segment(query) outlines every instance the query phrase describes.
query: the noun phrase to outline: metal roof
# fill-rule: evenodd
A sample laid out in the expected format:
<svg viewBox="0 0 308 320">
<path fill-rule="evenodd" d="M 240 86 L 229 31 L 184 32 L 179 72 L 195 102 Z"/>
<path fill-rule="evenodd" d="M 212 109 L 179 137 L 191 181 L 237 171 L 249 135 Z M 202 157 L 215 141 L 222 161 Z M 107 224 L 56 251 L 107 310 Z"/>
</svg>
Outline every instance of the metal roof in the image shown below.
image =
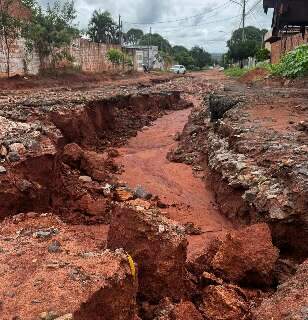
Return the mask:
<svg viewBox="0 0 308 320">
<path fill-rule="evenodd" d="M 305 29 L 308 25 L 308 0 L 263 0 L 263 6 L 266 13 L 270 7 L 274 9 L 272 24 L 273 32 L 274 35 L 287 27 L 295 26 L 300 27 L 302 32 L 305 33 Z"/>
</svg>

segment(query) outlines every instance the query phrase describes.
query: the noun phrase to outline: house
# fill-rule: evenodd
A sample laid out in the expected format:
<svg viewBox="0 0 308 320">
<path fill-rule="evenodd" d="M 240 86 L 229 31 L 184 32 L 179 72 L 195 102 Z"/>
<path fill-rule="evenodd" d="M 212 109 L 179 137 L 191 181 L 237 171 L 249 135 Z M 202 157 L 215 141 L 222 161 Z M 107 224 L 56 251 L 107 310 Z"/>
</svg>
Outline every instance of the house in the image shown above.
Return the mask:
<svg viewBox="0 0 308 320">
<path fill-rule="evenodd" d="M 133 57 L 134 70 L 139 71 L 143 71 L 143 65 L 145 65 L 152 69 L 157 69 L 161 70 L 164 69 L 164 63 L 162 58 L 160 57 L 159 52 L 158 46 L 150 46 L 130 45 L 124 45 L 122 49 Z"/>
<path fill-rule="evenodd" d="M 308 0 L 263 0 L 263 6 L 266 13 L 268 12 L 268 9 L 273 9 L 272 29 L 265 37 L 265 42 L 270 44 L 271 58 L 271 62 L 275 63 L 279 62 L 281 56 L 285 53 L 294 49 L 300 45 L 306 43 L 308 44 Z"/>
</svg>

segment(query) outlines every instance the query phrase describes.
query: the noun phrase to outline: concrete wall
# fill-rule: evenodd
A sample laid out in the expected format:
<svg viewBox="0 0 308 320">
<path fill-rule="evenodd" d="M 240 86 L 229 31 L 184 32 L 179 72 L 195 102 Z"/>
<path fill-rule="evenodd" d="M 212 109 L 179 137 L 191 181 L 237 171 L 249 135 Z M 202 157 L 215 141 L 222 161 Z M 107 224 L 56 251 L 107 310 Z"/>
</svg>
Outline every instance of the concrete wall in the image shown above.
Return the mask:
<svg viewBox="0 0 308 320">
<path fill-rule="evenodd" d="M 73 65 L 81 70 L 85 72 L 100 72 L 113 70 L 114 66 L 106 59 L 106 54 L 110 48 L 115 48 L 120 49 L 120 45 L 102 44 L 94 43 L 85 39 L 77 38 L 72 43 L 67 49 L 74 59 Z M 46 59 L 43 67 L 40 63 L 39 55 L 35 52 L 27 55 L 24 39 L 19 39 L 12 48 L 10 68 L 11 72 L 11 75 L 22 75 L 29 74 L 34 75 L 39 73 L 40 69 L 47 68 L 50 64 L 50 59 Z M 0 77 L 6 77 L 6 61 L 5 48 L 0 40 Z M 67 66 L 70 63 L 64 61 L 59 63 L 59 67 Z"/>
<path fill-rule="evenodd" d="M 281 40 L 272 43 L 271 48 L 271 62 L 274 63 L 278 63 L 280 59 L 283 54 L 294 49 L 300 45 L 305 43 L 308 44 L 308 35 L 307 32 L 304 39 L 303 39 L 301 34 L 295 34 L 291 36 L 289 36 L 281 41 Z"/>
</svg>

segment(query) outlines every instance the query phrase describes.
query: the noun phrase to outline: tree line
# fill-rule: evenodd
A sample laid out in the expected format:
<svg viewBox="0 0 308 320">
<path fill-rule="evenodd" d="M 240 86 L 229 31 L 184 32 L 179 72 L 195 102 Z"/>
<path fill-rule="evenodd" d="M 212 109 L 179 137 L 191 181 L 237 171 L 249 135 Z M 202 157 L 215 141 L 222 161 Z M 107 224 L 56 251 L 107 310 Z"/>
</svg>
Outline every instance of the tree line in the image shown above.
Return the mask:
<svg viewBox="0 0 308 320">
<path fill-rule="evenodd" d="M 202 48 L 197 46 L 189 50 L 183 46 L 172 46 L 167 39 L 157 33 L 152 34 L 146 33 L 139 29 L 132 28 L 126 32 L 122 31 L 120 26 L 114 21 L 111 15 L 108 11 L 96 10 L 93 13 L 86 30 L 80 30 L 74 22 L 76 17 L 76 13 L 74 2 L 69 0 L 63 2 L 58 0 L 52 4 L 48 4 L 46 9 L 43 9 L 36 0 L 0 0 L 0 38 L 5 54 L 7 62 L 7 75 L 10 76 L 10 59 L 14 44 L 18 38 L 23 37 L 26 41 L 26 46 L 29 53 L 35 49 L 39 56 L 42 66 L 48 60 L 49 64 L 54 67 L 63 59 L 72 60 L 66 48 L 67 48 L 73 39 L 81 35 L 86 35 L 92 42 L 116 44 L 122 42 L 129 45 L 146 45 L 158 46 L 161 56 L 169 63 L 175 62 L 183 65 L 191 69 L 200 69 L 211 63 L 211 56 Z M 16 8 L 16 2 L 22 4 L 23 8 L 26 8 L 27 14 L 23 15 L 14 14 L 14 8 Z"/>
</svg>

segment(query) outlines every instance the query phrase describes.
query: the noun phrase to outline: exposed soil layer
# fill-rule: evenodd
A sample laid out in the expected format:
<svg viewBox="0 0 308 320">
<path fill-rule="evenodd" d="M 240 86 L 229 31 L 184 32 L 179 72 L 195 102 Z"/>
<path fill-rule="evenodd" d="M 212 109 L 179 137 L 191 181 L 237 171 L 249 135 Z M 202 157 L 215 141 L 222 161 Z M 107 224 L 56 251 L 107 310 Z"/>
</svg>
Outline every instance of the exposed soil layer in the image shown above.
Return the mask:
<svg viewBox="0 0 308 320">
<path fill-rule="evenodd" d="M 0 262 L 0 318 L 6 320 L 189 320 L 233 320 L 237 319 L 262 320 L 270 315 L 276 319 L 303 319 L 307 316 L 305 307 L 307 286 L 305 279 L 306 265 L 298 266 L 305 258 L 307 191 L 306 166 L 307 157 L 306 142 L 307 125 L 304 119 L 307 109 L 306 91 L 272 89 L 260 99 L 260 89 L 248 89 L 224 78 L 223 74 L 214 70 L 173 79 L 159 77 L 142 84 L 117 82 L 103 86 L 97 85 L 79 89 L 61 88 L 4 92 L 0 101 Z M 273 115 L 268 109 L 273 106 Z"/>
<path fill-rule="evenodd" d="M 308 188 L 307 171 L 307 129 L 306 129 L 308 102 L 306 89 L 268 89 L 261 94 L 261 89 L 247 89 L 230 81 L 225 86 L 225 90 L 220 92 L 209 99 L 205 98 L 204 107 L 199 110 L 194 110 L 190 119 L 183 132 L 179 147 L 169 155 L 169 159 L 179 162 L 190 163 L 196 167 L 201 166 L 206 174 L 207 179 L 215 193 L 220 209 L 228 218 L 237 223 L 248 224 L 263 221 L 270 223 L 275 243 L 284 251 L 290 254 L 295 253 L 302 257 L 307 255 L 308 232 L 307 223 L 307 192 Z"/>
<path fill-rule="evenodd" d="M 67 214 L 81 213 L 92 216 L 101 216 L 102 220 L 107 219 L 104 215 L 108 215 L 110 201 L 104 197 L 101 184 L 113 181 L 112 176 L 118 169 L 114 163 L 112 152 L 106 148 L 122 145 L 130 137 L 136 135 L 138 130 L 164 114 L 167 110 L 188 108 L 190 104 L 181 99 L 179 91 L 159 92 L 143 91 L 138 94 L 134 89 L 132 95 L 128 92 L 124 95 L 112 97 L 102 97 L 103 92 L 88 92 L 88 96 L 74 95 L 66 97 L 66 101 L 61 101 L 51 94 L 48 101 L 41 101 L 41 96 L 28 97 L 18 96 L 14 109 L 10 109 L 10 100 L 3 103 L 0 134 L 3 166 L 6 171 L 1 174 L 0 199 L 2 205 L 0 209 L 0 217 L 21 212 L 34 211 L 51 211 Z M 92 181 L 84 181 L 82 176 L 89 176 Z M 78 143 L 74 146 L 68 144 Z M 101 150 L 98 154 L 95 150 Z"/>
<path fill-rule="evenodd" d="M 95 226 L 69 226 L 50 214 L 40 214 L 31 213 L 26 215 L 19 215 L 2 223 L 1 228 L 0 246 L 1 302 L 0 315 L 2 320 L 21 319 L 53 319 L 65 315 L 71 315 L 71 319 L 85 320 L 90 319 L 134 319 L 136 307 L 137 280 L 133 279 L 127 257 L 123 250 L 113 252 L 104 249 L 104 228 Z"/>
</svg>

